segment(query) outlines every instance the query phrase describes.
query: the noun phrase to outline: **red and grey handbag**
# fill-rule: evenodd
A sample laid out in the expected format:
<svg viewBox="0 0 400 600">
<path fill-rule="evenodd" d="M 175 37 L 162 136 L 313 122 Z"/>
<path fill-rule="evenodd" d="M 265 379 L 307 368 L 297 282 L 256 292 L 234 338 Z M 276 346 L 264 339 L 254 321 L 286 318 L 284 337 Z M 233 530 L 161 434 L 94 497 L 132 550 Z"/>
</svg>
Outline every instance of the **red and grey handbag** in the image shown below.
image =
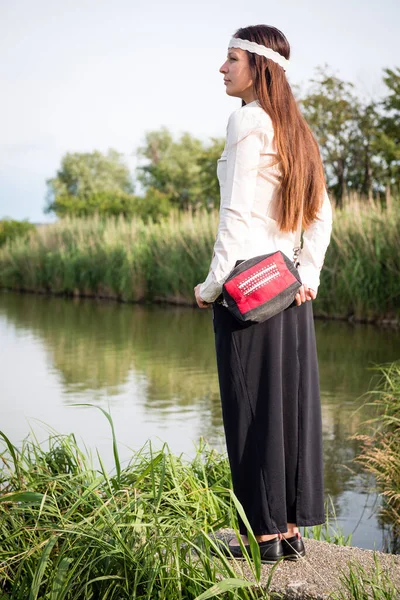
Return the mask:
<svg viewBox="0 0 400 600">
<path fill-rule="evenodd" d="M 299 224 L 297 229 L 293 260 L 289 259 L 283 252 L 279 251 L 254 257 L 237 263 L 226 279 L 222 289 L 223 299 L 222 303 L 240 322 L 263 322 L 287 308 L 292 304 L 298 291 L 302 284 L 300 276 L 297 270 L 297 257 L 300 250 L 301 225 L 302 215 L 300 215 Z"/>
</svg>

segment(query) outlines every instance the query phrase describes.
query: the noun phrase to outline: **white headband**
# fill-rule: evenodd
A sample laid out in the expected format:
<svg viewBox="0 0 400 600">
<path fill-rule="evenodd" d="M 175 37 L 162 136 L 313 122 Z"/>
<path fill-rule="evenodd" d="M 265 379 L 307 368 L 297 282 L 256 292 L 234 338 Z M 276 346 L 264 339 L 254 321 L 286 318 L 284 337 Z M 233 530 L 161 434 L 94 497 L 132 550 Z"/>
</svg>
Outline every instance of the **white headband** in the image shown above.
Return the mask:
<svg viewBox="0 0 400 600">
<path fill-rule="evenodd" d="M 283 56 L 279 53 L 270 48 L 260 44 L 239 38 L 232 37 L 228 45 L 228 48 L 235 47 L 255 53 L 266 57 L 267 58 L 272 60 L 278 64 L 286 71 L 289 64 L 289 61 Z"/>
</svg>

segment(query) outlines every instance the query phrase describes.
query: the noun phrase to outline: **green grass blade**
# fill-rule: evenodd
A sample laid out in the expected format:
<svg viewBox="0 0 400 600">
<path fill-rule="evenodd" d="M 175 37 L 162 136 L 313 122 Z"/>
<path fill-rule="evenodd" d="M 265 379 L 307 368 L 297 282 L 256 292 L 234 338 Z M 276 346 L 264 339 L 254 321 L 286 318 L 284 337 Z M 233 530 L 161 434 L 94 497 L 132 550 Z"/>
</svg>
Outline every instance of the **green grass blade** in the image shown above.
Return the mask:
<svg viewBox="0 0 400 600">
<path fill-rule="evenodd" d="M 40 493 L 34 492 L 24 491 L 22 492 L 15 492 L 4 495 L 0 497 L 0 502 L 19 502 L 29 504 L 34 504 L 41 503 L 45 495 Z"/>
<path fill-rule="evenodd" d="M 54 577 L 49 600 L 62 600 L 65 595 L 63 592 L 63 587 L 68 574 L 69 567 L 73 560 L 64 556 L 60 561 Z"/>
<path fill-rule="evenodd" d="M 257 541 L 251 527 L 244 510 L 242 504 L 241 504 L 232 490 L 230 490 L 231 497 L 237 510 L 247 529 L 247 535 L 252 556 L 254 563 L 254 569 L 257 582 L 261 581 L 260 580 L 261 574 L 261 558 L 260 549 Z M 239 536 L 239 543 L 241 539 Z M 242 551 L 243 553 L 244 548 L 243 546 Z"/>
<path fill-rule="evenodd" d="M 236 578 L 229 578 L 215 584 L 208 590 L 204 592 L 199 596 L 196 597 L 195 600 L 208 600 L 228 591 L 236 590 L 240 589 L 247 588 L 254 586 L 254 583 L 242 579 Z"/>
<path fill-rule="evenodd" d="M 19 462 L 17 458 L 18 449 L 15 447 L 13 445 L 7 436 L 1 431 L 0 430 L 0 435 L 4 440 L 5 441 L 9 451 L 14 463 L 14 466 L 20 486 L 22 482 L 22 478 L 21 473 L 19 467 Z"/>
<path fill-rule="evenodd" d="M 113 444 L 113 451 L 114 459 L 116 470 L 116 476 L 118 484 L 118 487 L 120 487 L 121 477 L 121 468 L 118 449 L 117 442 L 114 425 L 111 415 L 105 410 L 101 407 L 88 403 L 79 403 L 77 404 L 71 404 L 71 406 L 84 406 L 93 407 L 99 409 L 106 417 L 111 427 Z"/>
<path fill-rule="evenodd" d="M 29 597 L 29 600 L 37 600 L 41 583 L 50 554 L 56 542 L 57 542 L 58 536 L 52 536 L 49 540 L 45 546 L 43 551 L 38 565 L 33 578 L 31 589 Z"/>
</svg>

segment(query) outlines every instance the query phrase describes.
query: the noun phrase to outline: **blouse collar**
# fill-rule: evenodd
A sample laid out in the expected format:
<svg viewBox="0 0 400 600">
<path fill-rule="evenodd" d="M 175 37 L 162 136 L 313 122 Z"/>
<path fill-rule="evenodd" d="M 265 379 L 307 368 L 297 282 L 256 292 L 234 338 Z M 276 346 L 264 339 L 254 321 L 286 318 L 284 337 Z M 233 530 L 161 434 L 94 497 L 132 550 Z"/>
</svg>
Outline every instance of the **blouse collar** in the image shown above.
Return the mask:
<svg viewBox="0 0 400 600">
<path fill-rule="evenodd" d="M 260 104 L 258 99 L 257 99 L 253 101 L 244 105 L 245 106 L 261 106 L 261 104 Z"/>
</svg>

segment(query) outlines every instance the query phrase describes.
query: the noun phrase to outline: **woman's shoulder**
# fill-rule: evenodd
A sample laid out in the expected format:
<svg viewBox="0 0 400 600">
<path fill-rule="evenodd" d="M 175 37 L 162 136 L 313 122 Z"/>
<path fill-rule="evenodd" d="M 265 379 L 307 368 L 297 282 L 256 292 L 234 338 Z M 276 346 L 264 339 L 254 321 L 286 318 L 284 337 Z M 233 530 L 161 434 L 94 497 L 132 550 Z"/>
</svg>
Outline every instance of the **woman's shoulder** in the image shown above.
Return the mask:
<svg viewBox="0 0 400 600">
<path fill-rule="evenodd" d="M 251 103 L 233 111 L 228 118 L 227 129 L 227 136 L 239 139 L 253 130 L 257 130 L 261 133 L 268 130 L 273 132 L 273 126 L 271 118 L 259 104 Z"/>
</svg>

